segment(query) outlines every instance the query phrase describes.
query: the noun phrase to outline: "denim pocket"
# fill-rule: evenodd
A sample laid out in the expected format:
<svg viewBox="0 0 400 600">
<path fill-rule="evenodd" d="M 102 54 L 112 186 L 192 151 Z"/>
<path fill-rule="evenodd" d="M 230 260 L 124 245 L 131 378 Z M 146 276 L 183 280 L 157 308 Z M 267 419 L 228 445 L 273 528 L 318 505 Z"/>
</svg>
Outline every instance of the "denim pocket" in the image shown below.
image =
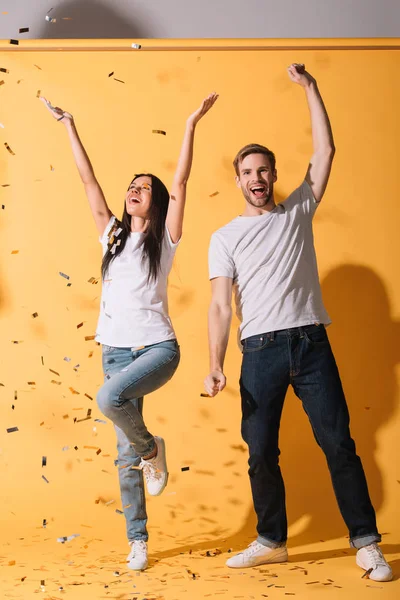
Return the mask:
<svg viewBox="0 0 400 600">
<path fill-rule="evenodd" d="M 103 344 L 102 346 L 102 350 L 103 354 L 107 354 L 111 352 L 117 348 Z"/>
<path fill-rule="evenodd" d="M 243 354 L 254 352 L 261 350 L 267 347 L 271 342 L 270 338 L 267 334 L 258 335 L 252 336 L 243 340 L 242 341 Z"/>
<path fill-rule="evenodd" d="M 313 345 L 323 345 L 330 342 L 329 341 L 325 327 L 322 323 L 321 325 L 316 325 L 308 329 L 304 329 L 304 335 L 308 342 Z"/>
</svg>

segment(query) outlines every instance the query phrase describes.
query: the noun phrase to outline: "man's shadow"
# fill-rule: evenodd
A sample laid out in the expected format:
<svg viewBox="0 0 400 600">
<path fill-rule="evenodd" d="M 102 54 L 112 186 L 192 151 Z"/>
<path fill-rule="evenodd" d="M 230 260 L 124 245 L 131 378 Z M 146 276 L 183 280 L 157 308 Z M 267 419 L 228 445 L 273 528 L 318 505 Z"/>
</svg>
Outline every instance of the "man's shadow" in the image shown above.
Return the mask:
<svg viewBox="0 0 400 600">
<path fill-rule="evenodd" d="M 384 282 L 374 271 L 365 266 L 348 264 L 336 267 L 322 280 L 322 291 L 325 305 L 333 322 L 328 328 L 328 333 L 339 369 L 351 417 L 351 432 L 364 467 L 372 501 L 377 513 L 384 503 L 384 491 L 381 473 L 376 462 L 378 435 L 380 428 L 389 422 L 394 412 L 397 389 L 395 368 L 400 359 L 398 340 L 400 336 L 400 323 L 392 321 L 389 297 Z M 299 400 L 292 395 L 288 399 L 281 430 L 282 467 L 286 485 L 289 525 L 298 524 L 298 531 L 291 536 L 291 546 L 340 537 L 348 533 L 338 509 L 324 455 L 317 446 Z"/>
<path fill-rule="evenodd" d="M 132 17 L 128 20 L 125 14 L 119 13 L 116 6 L 92 0 L 74 0 L 60 3 L 48 12 L 48 17 L 56 21 L 50 22 L 44 19 L 42 28 L 38 33 L 38 39 L 138 39 L 155 37 L 154 21 L 145 13 L 132 12 Z"/>
</svg>

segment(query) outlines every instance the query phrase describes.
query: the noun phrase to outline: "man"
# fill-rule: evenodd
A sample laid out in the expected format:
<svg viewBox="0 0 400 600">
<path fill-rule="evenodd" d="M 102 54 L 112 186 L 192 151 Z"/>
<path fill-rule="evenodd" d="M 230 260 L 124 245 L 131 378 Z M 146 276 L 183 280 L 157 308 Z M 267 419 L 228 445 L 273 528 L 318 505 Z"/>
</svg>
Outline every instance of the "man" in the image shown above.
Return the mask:
<svg viewBox="0 0 400 600">
<path fill-rule="evenodd" d="M 210 245 L 209 264 L 212 294 L 209 316 L 210 373 L 205 380 L 206 391 L 212 398 L 226 386 L 223 365 L 228 341 L 231 318 L 231 295 L 234 288 L 238 316 L 241 321 L 240 334 L 243 357 L 240 384 L 242 403 L 242 435 L 249 448 L 249 473 L 255 510 L 258 518 L 257 539 L 245 550 L 227 561 L 227 566 L 240 568 L 287 560 L 287 526 L 284 485 L 279 465 L 278 435 L 284 399 L 290 383 L 301 401 L 311 423 L 316 440 L 326 456 L 340 510 L 349 530 L 351 546 L 357 549 L 356 563 L 366 571 L 371 570 L 369 577 L 377 581 L 389 581 L 392 573 L 377 544 L 381 539 L 376 526 L 375 513 L 371 503 L 363 468 L 349 430 L 349 415 L 338 371 L 325 329 L 330 320 L 322 301 L 312 231 L 312 219 L 326 188 L 335 151 L 329 119 L 315 80 L 299 63 L 287 68 L 290 79 L 304 89 L 311 117 L 313 152 L 304 181 L 283 203 L 276 205 L 274 199 L 274 184 L 277 180 L 274 154 L 264 146 L 251 144 L 241 149 L 234 160 L 237 186 L 241 189 L 246 202 L 244 213 L 213 234 Z"/>
</svg>

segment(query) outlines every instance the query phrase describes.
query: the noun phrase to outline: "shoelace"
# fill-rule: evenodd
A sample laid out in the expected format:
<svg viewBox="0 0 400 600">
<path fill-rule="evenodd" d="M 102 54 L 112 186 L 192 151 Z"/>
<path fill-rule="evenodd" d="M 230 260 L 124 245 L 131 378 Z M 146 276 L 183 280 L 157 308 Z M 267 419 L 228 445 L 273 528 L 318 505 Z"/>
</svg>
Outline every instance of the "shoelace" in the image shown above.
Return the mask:
<svg viewBox="0 0 400 600">
<path fill-rule="evenodd" d="M 386 566 L 386 563 L 387 564 L 379 547 L 375 545 L 370 545 L 366 547 L 370 561 L 376 566 L 374 567 L 381 566 Z"/>
<path fill-rule="evenodd" d="M 147 549 L 146 544 L 144 541 L 140 540 L 135 540 L 132 544 L 131 551 L 129 555 L 129 560 L 133 559 L 136 556 L 141 555 L 145 555 Z"/>
<path fill-rule="evenodd" d="M 146 461 L 142 459 L 141 466 L 144 473 L 147 479 L 158 480 L 160 479 L 162 474 L 161 473 L 152 462 L 148 461 Z"/>
<path fill-rule="evenodd" d="M 253 541 L 244 552 L 244 555 L 247 556 L 251 556 L 251 555 L 259 550 L 259 544 L 257 541 Z"/>
</svg>

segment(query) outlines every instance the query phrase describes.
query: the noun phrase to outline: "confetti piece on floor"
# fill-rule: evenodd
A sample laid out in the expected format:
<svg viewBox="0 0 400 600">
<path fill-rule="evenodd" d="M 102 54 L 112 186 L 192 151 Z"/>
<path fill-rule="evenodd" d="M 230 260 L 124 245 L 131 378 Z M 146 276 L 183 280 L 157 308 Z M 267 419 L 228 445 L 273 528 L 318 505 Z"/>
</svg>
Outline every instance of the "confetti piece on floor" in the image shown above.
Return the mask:
<svg viewBox="0 0 400 600">
<path fill-rule="evenodd" d="M 166 131 L 162 130 L 154 129 L 156 130 L 152 130 L 152 133 L 157 134 L 166 135 Z"/>
<path fill-rule="evenodd" d="M 9 41 L 10 44 L 15 45 L 19 45 L 19 40 L 11 39 Z"/>
<path fill-rule="evenodd" d="M 73 534 L 70 536 L 65 536 L 57 538 L 57 542 L 64 543 L 72 540 L 80 536 L 80 534 Z"/>
<path fill-rule="evenodd" d="M 369 578 L 370 573 L 373 571 L 373 568 L 371 568 L 366 571 L 365 572 L 361 577 L 362 578 Z"/>
<path fill-rule="evenodd" d="M 29 27 L 25 27 L 27 28 L 20 28 L 19 31 L 20 34 L 29 32 Z"/>
<path fill-rule="evenodd" d="M 14 432 L 19 431 L 18 427 L 11 427 L 13 428 L 8 428 L 7 431 L 7 433 L 11 433 Z"/>
<path fill-rule="evenodd" d="M 59 275 L 68 280 L 71 278 L 67 275 L 61 272 L 59 272 Z"/>
<path fill-rule="evenodd" d="M 13 151 L 9 145 L 9 144 L 5 142 L 4 144 L 6 148 L 11 155 L 15 156 L 15 152 L 13 152 Z"/>
<path fill-rule="evenodd" d="M 209 195 L 209 197 L 214 197 L 219 194 L 219 191 L 217 191 Z"/>
<path fill-rule="evenodd" d="M 132 43 L 131 47 L 134 49 L 141 49 L 141 45 L 137 43 Z"/>
</svg>

